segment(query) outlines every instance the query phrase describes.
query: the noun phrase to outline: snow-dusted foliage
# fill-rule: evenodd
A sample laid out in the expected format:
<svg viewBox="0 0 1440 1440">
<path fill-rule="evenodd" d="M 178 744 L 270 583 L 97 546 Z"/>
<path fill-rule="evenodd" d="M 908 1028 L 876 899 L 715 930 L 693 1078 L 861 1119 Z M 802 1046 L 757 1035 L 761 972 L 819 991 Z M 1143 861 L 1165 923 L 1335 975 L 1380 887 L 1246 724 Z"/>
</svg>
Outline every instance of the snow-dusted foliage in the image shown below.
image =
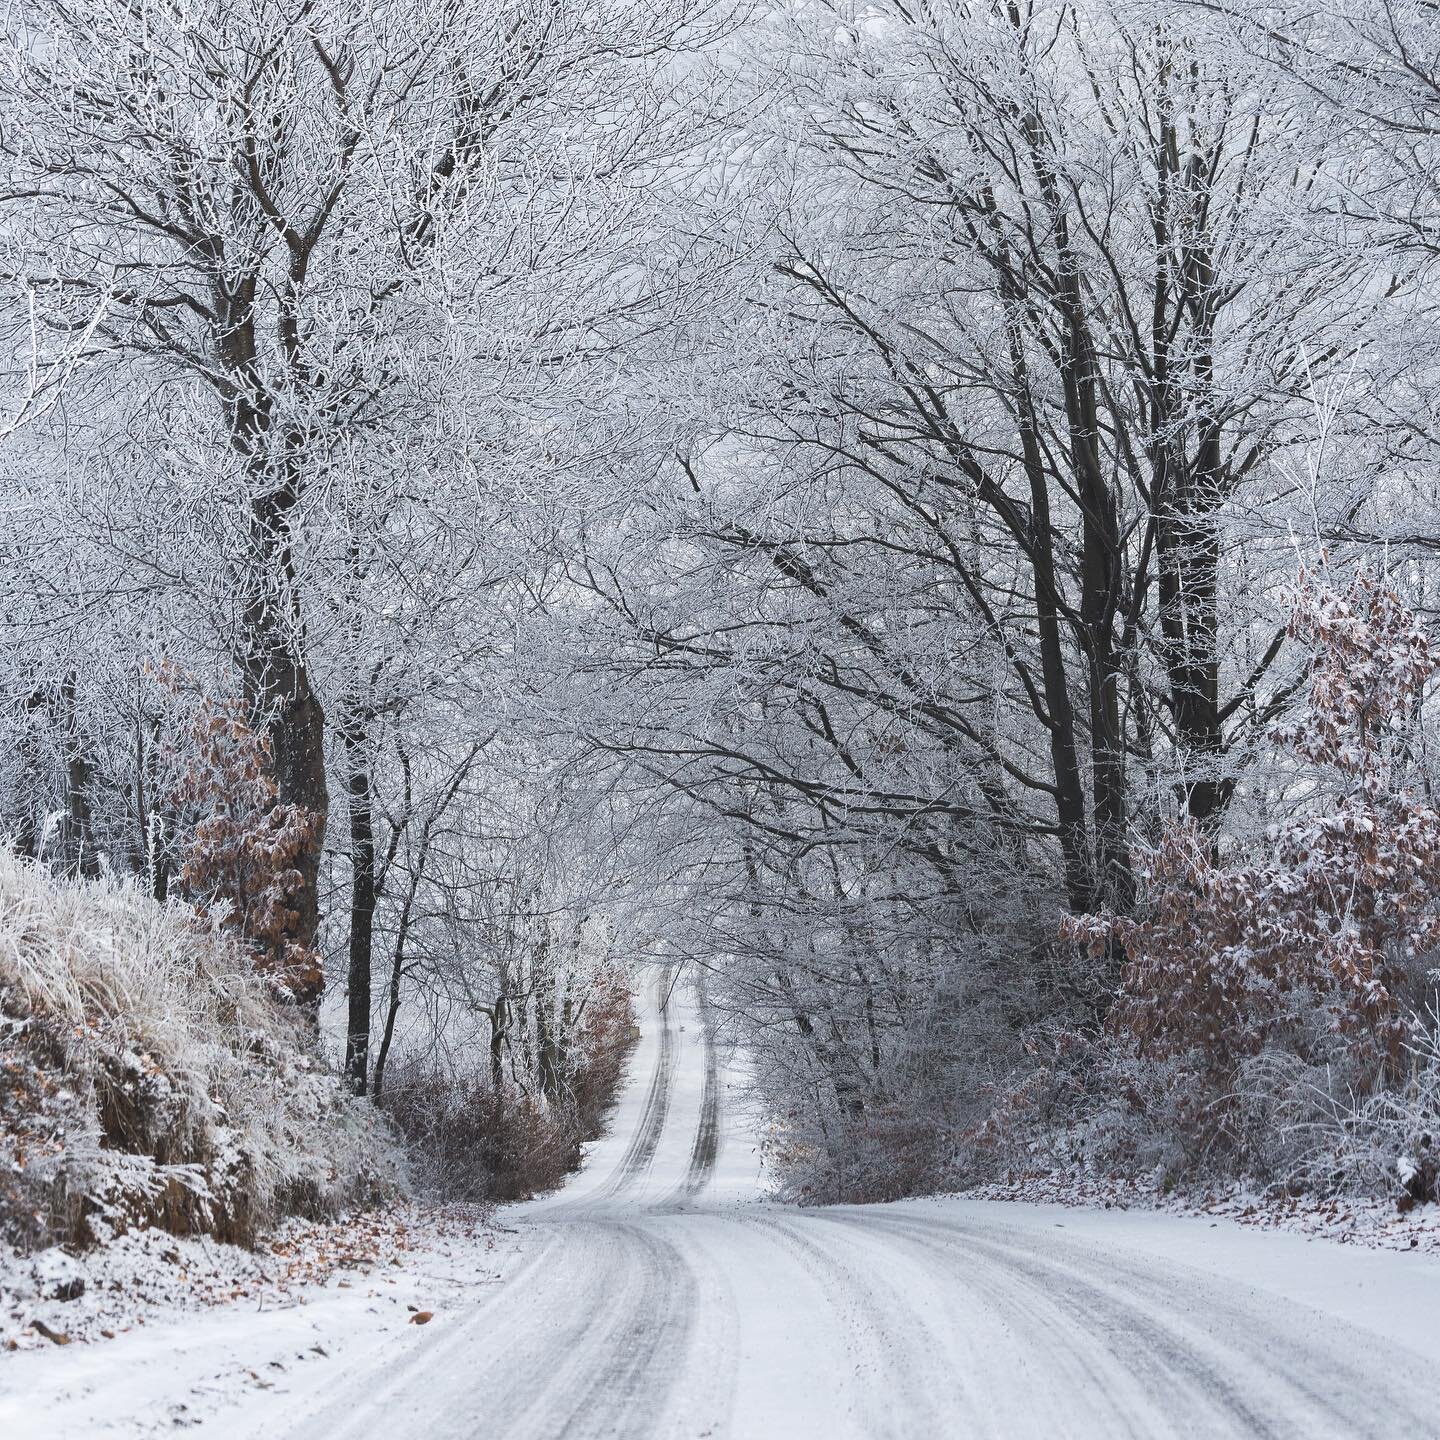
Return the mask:
<svg viewBox="0 0 1440 1440">
<path fill-rule="evenodd" d="M 201 924 L 185 906 L 159 904 L 125 884 L 57 882 L 33 864 L 0 850 L 0 1217 L 6 1242 L 23 1247 L 97 1243 L 134 1227 L 157 1226 L 181 1233 L 204 1232 L 243 1242 L 290 1213 L 320 1217 L 395 1194 L 403 1185 L 403 1164 L 388 1131 L 369 1108 L 347 1096 L 320 1062 L 303 1022 L 274 999 L 243 945 Z"/>
<path fill-rule="evenodd" d="M 1171 1172 L 1220 1165 L 1307 1187 L 1402 1186 L 1411 1196 L 1434 1198 L 1436 1169 L 1428 1151 L 1436 1119 L 1433 1031 L 1425 1013 L 1431 965 L 1440 937 L 1440 817 L 1425 791 L 1418 717 L 1422 691 L 1440 663 L 1425 629 L 1391 583 L 1363 572 L 1347 581 L 1308 575 L 1291 595 L 1291 636 L 1311 651 L 1305 706 L 1273 729 L 1272 742 L 1295 762 L 1292 784 L 1303 796 L 1293 817 L 1270 826 L 1243 852 L 1192 825 L 1175 824 L 1138 857 L 1142 891 L 1134 916 L 1085 916 L 1063 926 L 1099 960 L 1118 942 L 1126 961 L 1105 1039 L 1059 1042 L 1026 1085 L 1007 1097 L 1012 1117 L 1027 1113 L 1033 1138 L 1039 1099 L 1062 1129 L 1079 1120 L 1069 1139 L 1123 1167 L 1154 1159 Z"/>
<path fill-rule="evenodd" d="M 182 735 L 169 737 L 162 747 L 163 813 L 178 832 L 179 889 L 203 917 L 236 935 L 254 956 L 255 967 L 285 999 L 313 1005 L 324 987 L 320 956 L 294 940 L 305 869 L 320 845 L 320 816 L 300 805 L 280 803 L 273 770 L 271 741 L 247 722 L 242 702 L 201 695 L 193 699 Z M 168 689 L 178 693 L 182 680 L 171 668 L 162 678 Z"/>
<path fill-rule="evenodd" d="M 1274 739 L 1308 766 L 1315 793 L 1300 816 L 1267 829 L 1250 864 L 1219 857 L 1215 840 L 1193 827 L 1172 828 L 1143 860 L 1144 901 L 1138 918 L 1092 918 L 1068 928 L 1095 941 L 1097 958 L 1114 937 L 1129 960 L 1113 1022 L 1135 1034 L 1142 1051 L 1163 1054 L 1199 1050 L 1222 1072 L 1268 1045 L 1298 1008 L 1319 1005 L 1332 1032 L 1352 1038 L 1363 1060 L 1374 1066 L 1398 1060 L 1416 1002 L 1416 969 L 1440 944 L 1440 814 L 1415 786 L 1416 703 L 1439 662 L 1431 641 L 1390 584 L 1362 575 L 1342 589 L 1309 581 L 1295 598 L 1291 633 L 1312 649 L 1308 705 L 1297 718 L 1275 728 Z"/>
</svg>

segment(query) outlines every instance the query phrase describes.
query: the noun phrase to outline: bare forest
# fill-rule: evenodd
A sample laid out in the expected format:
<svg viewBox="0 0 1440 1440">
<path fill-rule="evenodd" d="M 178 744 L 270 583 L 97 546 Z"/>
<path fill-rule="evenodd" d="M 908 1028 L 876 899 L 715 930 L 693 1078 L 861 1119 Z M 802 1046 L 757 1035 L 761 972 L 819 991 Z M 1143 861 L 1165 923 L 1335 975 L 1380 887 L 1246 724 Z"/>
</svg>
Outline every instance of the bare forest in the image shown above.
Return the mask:
<svg viewBox="0 0 1440 1440">
<path fill-rule="evenodd" d="M 324 1217 L 410 1193 L 509 1201 L 557 1186 L 605 1126 L 651 985 L 698 985 L 709 1026 L 746 1056 L 746 1097 L 777 1193 L 805 1204 L 899 1199 L 1035 1174 L 1130 1178 L 1170 1193 L 1242 1182 L 1269 1194 L 1440 1201 L 1440 691 L 1440 14 L 1429 0 L 796 0 L 718 5 L 699 0 L 14 0 L 0 24 L 0 1221 L 12 1246 L 91 1245 L 136 1219 L 246 1242 L 288 1214 Z"/>
</svg>

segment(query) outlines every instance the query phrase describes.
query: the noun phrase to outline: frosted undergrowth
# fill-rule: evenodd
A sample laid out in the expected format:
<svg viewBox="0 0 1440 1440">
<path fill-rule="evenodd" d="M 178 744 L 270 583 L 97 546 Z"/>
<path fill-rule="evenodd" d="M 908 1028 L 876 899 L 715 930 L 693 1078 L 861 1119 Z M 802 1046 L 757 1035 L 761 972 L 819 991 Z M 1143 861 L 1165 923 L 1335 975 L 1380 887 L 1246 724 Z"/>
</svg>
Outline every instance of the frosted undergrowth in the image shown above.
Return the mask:
<svg viewBox="0 0 1440 1440">
<path fill-rule="evenodd" d="M 291 1213 L 323 1219 L 391 1197 L 404 1187 L 399 1149 L 374 1111 L 346 1095 L 320 1062 L 303 1018 L 275 1003 L 237 943 L 200 927 L 187 908 L 158 904 L 132 887 L 112 882 L 65 884 L 0 850 L 0 1238 L 21 1252 L 107 1244 L 130 1231 L 150 1227 L 247 1243 Z"/>
</svg>

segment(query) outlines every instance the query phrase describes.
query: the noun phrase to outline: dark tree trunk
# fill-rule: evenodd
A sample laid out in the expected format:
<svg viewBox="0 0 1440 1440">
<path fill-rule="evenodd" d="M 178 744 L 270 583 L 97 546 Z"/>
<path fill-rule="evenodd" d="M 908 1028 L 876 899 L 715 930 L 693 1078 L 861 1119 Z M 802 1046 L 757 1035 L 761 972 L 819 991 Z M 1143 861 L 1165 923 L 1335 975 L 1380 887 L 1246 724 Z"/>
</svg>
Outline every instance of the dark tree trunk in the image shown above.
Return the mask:
<svg viewBox="0 0 1440 1440">
<path fill-rule="evenodd" d="M 134 798 L 136 827 L 134 849 L 131 858 L 131 870 L 137 877 L 151 873 L 150 835 L 151 821 L 147 777 L 147 759 L 144 741 L 144 714 L 137 697 L 134 728 L 135 747 Z"/>
<path fill-rule="evenodd" d="M 504 1046 L 508 1031 L 509 1013 L 507 1001 L 503 993 L 496 997 L 491 1014 L 491 1032 L 489 1044 L 489 1057 L 492 1088 L 498 1096 L 504 1087 L 504 1072 L 503 1068 Z"/>
<path fill-rule="evenodd" d="M 397 925 L 390 972 L 385 1023 L 375 1063 L 371 1093 L 377 1102 L 383 1094 L 385 1073 L 401 1001 L 401 984 L 405 971 L 406 946 L 417 883 L 412 879 Z"/>
<path fill-rule="evenodd" d="M 1033 168 L 1048 215 L 1050 237 L 1054 245 L 1053 302 L 1059 318 L 1058 355 L 1073 486 L 1081 508 L 1081 538 L 1078 637 L 1086 662 L 1089 694 L 1093 900 L 1122 913 L 1133 907 L 1134 883 L 1129 857 L 1126 746 L 1119 701 L 1124 672 L 1114 633 L 1121 602 L 1123 555 L 1116 495 L 1101 453 L 1098 399 L 1100 383 L 1098 357 L 1086 314 L 1086 295 L 1078 253 L 1070 239 L 1069 209 L 1053 162 L 1050 143 L 1038 115 L 1029 115 L 1024 122 Z"/>
<path fill-rule="evenodd" d="M 555 1030 L 555 982 L 550 955 L 551 944 L 547 926 L 536 948 L 533 963 L 538 1077 L 542 1093 L 553 1105 L 561 1098 L 562 1082 Z"/>
<path fill-rule="evenodd" d="M 251 273 L 238 284 L 216 287 L 219 350 L 234 383 L 227 404 L 232 447 L 243 460 L 255 491 L 251 504 L 240 661 L 251 722 L 268 735 L 279 803 L 300 807 L 315 819 L 311 842 L 294 863 L 302 884 L 292 903 L 297 919 L 285 940 L 313 956 L 319 925 L 319 871 L 329 813 L 325 760 L 325 715 L 304 659 L 305 629 L 294 544 L 305 474 L 305 437 L 278 431 L 273 421 L 273 404 L 260 379 L 254 305 L 260 276 Z M 317 1009 L 324 982 L 322 978 L 300 999 Z"/>
<path fill-rule="evenodd" d="M 1134 882 L 1129 859 L 1126 748 L 1119 703 L 1124 671 L 1116 648 L 1115 623 L 1120 608 L 1123 555 L 1115 494 L 1101 454 L 1098 403 L 1099 368 L 1085 313 L 1078 263 L 1070 246 L 1067 223 L 1054 181 L 1042 161 L 1041 179 L 1052 209 L 1058 257 L 1058 301 L 1062 316 L 1061 373 L 1074 479 L 1082 510 L 1080 625 L 1089 681 L 1092 806 L 1096 887 L 1101 904 L 1124 914 L 1134 905 Z"/>
<path fill-rule="evenodd" d="M 1156 294 L 1153 313 L 1150 431 L 1155 436 L 1150 493 L 1155 525 L 1161 656 L 1167 672 L 1170 706 L 1182 768 L 1181 795 L 1189 818 L 1207 828 L 1214 825 L 1229 803 L 1234 782 L 1220 770 L 1225 747 L 1219 694 L 1218 597 L 1219 541 L 1216 518 L 1230 484 L 1222 446 L 1222 424 L 1215 411 L 1213 344 L 1218 306 L 1209 246 L 1193 241 L 1186 246 L 1183 263 L 1176 259 L 1168 196 L 1179 195 L 1182 203 L 1194 192 L 1197 160 L 1185 157 L 1175 123 L 1167 119 L 1160 127 L 1156 160 L 1162 199 L 1155 209 Z M 1193 377 L 1189 387 L 1198 395 L 1199 416 L 1188 412 L 1174 371 L 1189 366 Z M 1182 314 L 1190 322 L 1175 366 L 1171 358 Z M 1193 429 L 1199 433 L 1193 461 L 1178 438 Z"/>
<path fill-rule="evenodd" d="M 1181 782 L 1187 813 L 1192 820 L 1207 828 L 1216 823 L 1228 805 L 1234 783 L 1220 771 L 1224 747 L 1219 690 L 1219 637 L 1218 584 L 1220 545 L 1216 519 L 1227 488 L 1220 421 L 1203 413 L 1193 465 L 1186 466 L 1184 456 L 1172 458 L 1157 531 L 1162 642 L 1171 692 L 1172 713 L 1184 771 Z M 1197 255 L 1188 280 L 1194 289 L 1188 298 L 1199 332 L 1195 366 L 1201 394 L 1209 399 L 1213 390 L 1208 259 Z"/>
<path fill-rule="evenodd" d="M 88 878 L 99 876 L 99 862 L 94 843 L 89 793 L 93 768 L 80 730 L 77 712 L 75 673 L 66 674 L 60 690 L 61 727 L 65 745 L 66 783 L 65 865 L 69 873 Z"/>
<path fill-rule="evenodd" d="M 1031 502 L 1029 556 L 1034 582 L 1042 682 L 1055 790 L 1056 816 L 1068 904 L 1073 913 L 1084 914 L 1097 908 L 1097 894 L 1087 826 L 1086 802 L 1077 746 L 1074 709 L 1062 642 L 1060 596 L 1055 563 L 1048 480 L 1039 442 L 1039 431 L 1021 337 L 1012 329 L 1010 346 L 1022 449 Z M 1008 296 L 1018 306 L 1019 296 Z"/>
<path fill-rule="evenodd" d="M 156 757 L 160 739 L 159 721 L 154 721 L 146 763 L 147 789 L 148 799 L 144 813 L 146 856 L 152 896 L 162 904 L 167 901 L 173 860 L 170 839 L 167 834 L 164 814 L 154 801 L 161 788 Z"/>
<path fill-rule="evenodd" d="M 1203 499 L 1188 494 L 1179 496 L 1157 526 L 1161 629 L 1176 736 L 1184 769 L 1181 783 L 1187 815 L 1201 826 L 1212 826 L 1224 812 L 1234 783 L 1219 771 L 1225 747 L 1219 696 L 1217 587 L 1218 541 L 1212 514 Z"/>
<path fill-rule="evenodd" d="M 267 729 L 279 804 L 298 806 L 316 819 L 314 839 L 295 863 L 303 884 L 293 906 L 298 917 L 288 939 L 304 950 L 314 950 L 319 924 L 319 869 L 329 811 L 329 800 L 324 759 L 325 717 L 319 700 L 312 689 L 306 665 L 292 652 L 290 640 L 262 614 L 251 629 L 245 663 L 248 708 Z"/>
<path fill-rule="evenodd" d="M 559 1075 L 563 1078 L 571 1075 L 570 1064 L 572 1033 L 574 1021 L 573 971 L 565 976 L 556 1046 L 556 1059 Z"/>
<path fill-rule="evenodd" d="M 385 1073 L 401 1001 L 401 982 L 404 975 L 404 959 L 411 904 L 407 901 L 400 918 L 392 958 L 387 1000 L 386 1017 L 375 1063 L 371 1092 L 377 1102 L 383 1094 Z"/>
<path fill-rule="evenodd" d="M 374 835 L 370 761 L 364 733 L 359 722 L 347 727 L 344 738 L 348 767 L 349 826 L 351 871 L 351 898 L 348 961 L 348 1015 L 345 1060 L 345 1077 L 353 1093 L 365 1095 L 368 1083 L 372 1000 L 372 961 L 374 916 L 378 892 Z"/>
<path fill-rule="evenodd" d="M 45 786 L 39 761 L 36 728 L 42 721 L 48 700 L 45 687 L 37 685 L 26 699 L 23 727 L 18 741 L 21 775 L 19 795 L 20 808 L 15 829 L 14 843 L 17 854 L 31 860 L 38 859 L 41 833 L 36 821 L 36 805 L 43 802 Z"/>
</svg>

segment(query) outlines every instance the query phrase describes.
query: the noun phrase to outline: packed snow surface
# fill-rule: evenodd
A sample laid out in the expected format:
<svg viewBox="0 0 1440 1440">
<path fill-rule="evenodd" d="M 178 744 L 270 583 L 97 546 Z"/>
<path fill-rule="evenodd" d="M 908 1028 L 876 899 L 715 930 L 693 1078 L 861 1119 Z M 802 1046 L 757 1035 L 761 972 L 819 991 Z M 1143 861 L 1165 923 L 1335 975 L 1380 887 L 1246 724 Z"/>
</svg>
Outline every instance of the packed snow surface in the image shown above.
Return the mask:
<svg viewBox="0 0 1440 1440">
<path fill-rule="evenodd" d="M 190 1425 L 222 1437 L 472 1440 L 628 1437 L 998 1437 L 1378 1437 L 1439 1435 L 1440 1259 L 1374 1251 L 1177 1215 L 954 1199 L 797 1211 L 764 1200 L 758 1144 L 741 1119 L 732 1067 L 688 994 L 655 995 L 609 1136 L 592 1147 L 584 1170 L 560 1194 L 502 1212 L 497 1233 L 434 1247 L 393 1272 L 333 1283 L 283 1310 L 234 1307 L 155 1325 L 105 1344 L 23 1353 L 0 1361 L 0 1432 L 11 1440 L 170 1433 Z"/>
</svg>

